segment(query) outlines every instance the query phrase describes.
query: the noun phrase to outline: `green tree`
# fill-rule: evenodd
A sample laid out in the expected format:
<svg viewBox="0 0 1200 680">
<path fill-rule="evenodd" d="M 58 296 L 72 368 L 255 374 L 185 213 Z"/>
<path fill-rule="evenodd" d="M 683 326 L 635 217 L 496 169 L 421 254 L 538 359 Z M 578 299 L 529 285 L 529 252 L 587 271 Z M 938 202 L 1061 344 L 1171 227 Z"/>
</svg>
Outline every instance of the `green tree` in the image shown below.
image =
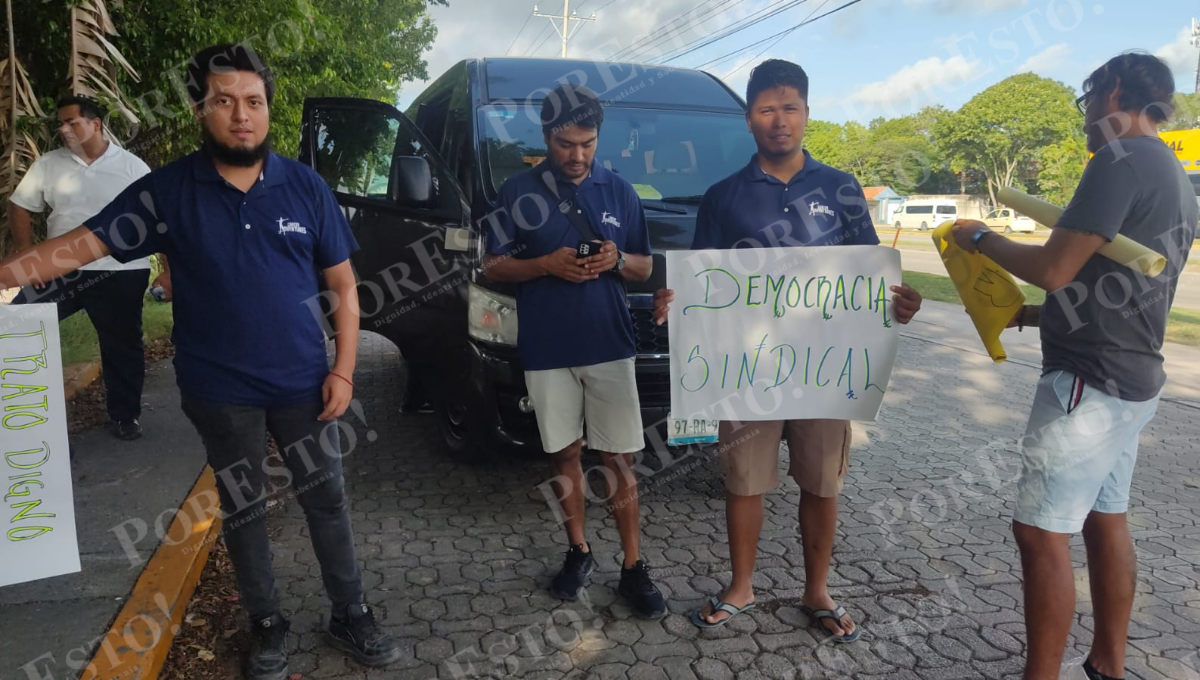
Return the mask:
<svg viewBox="0 0 1200 680">
<path fill-rule="evenodd" d="M 1200 93 L 1182 94 L 1177 92 L 1174 98 L 1175 114 L 1172 119 L 1162 126 L 1162 130 L 1183 130 L 1200 128 Z"/>
<path fill-rule="evenodd" d="M 844 142 L 843 138 L 844 130 L 840 124 L 817 120 L 811 120 L 805 132 L 804 141 L 804 147 L 816 158 L 822 162 L 833 167 L 842 167 L 843 163 L 842 151 Z"/>
<path fill-rule="evenodd" d="M 838 124 L 822 121 L 811 121 L 805 137 L 805 145 L 815 157 L 828 164 L 853 174 L 863 186 L 889 186 L 901 194 L 918 192 L 943 193 L 957 190 L 957 183 L 938 145 L 934 132 L 938 121 L 951 113 L 943 107 L 928 107 L 915 114 L 895 119 L 875 119 L 867 127 L 857 122 Z"/>
<path fill-rule="evenodd" d="M 1085 138 L 1081 135 L 1076 135 L 1062 142 L 1045 147 L 1039 152 L 1040 168 L 1037 179 L 1039 190 L 1049 202 L 1065 207 L 1073 195 L 1081 180 L 1088 158 Z"/>
<path fill-rule="evenodd" d="M 275 75 L 276 96 L 271 110 L 273 143 L 280 154 L 296 157 L 303 100 L 313 96 L 352 96 L 395 102 L 402 82 L 429 77 L 423 57 L 437 33 L 426 11 L 431 4 L 446 4 L 446 0 L 211 0 L 199 3 L 182 0 L 128 0 L 109 8 L 119 35 L 110 38 L 142 78 L 137 84 L 124 73 L 115 74 L 141 124 L 135 131 L 114 118 L 110 122 L 127 147 L 139 154 L 154 168 L 197 148 L 199 136 L 184 89 L 186 61 L 201 48 L 220 42 L 248 42 L 271 67 Z M 79 0 L 42 0 L 18 3 L 14 10 L 17 39 L 16 50 L 28 67 L 33 88 L 46 100 L 57 96 L 63 88 L 70 42 L 65 26 L 69 6 Z"/>
<path fill-rule="evenodd" d="M 1074 91 L 1064 84 L 1032 74 L 1020 74 L 1006 79 L 975 96 L 955 114 L 940 121 L 937 127 L 937 136 L 942 149 L 949 157 L 952 171 L 959 173 L 974 169 L 986 175 L 988 192 L 994 206 L 997 191 L 1020 178 L 1044 147 L 1064 142 L 1076 135 L 1080 124 L 1079 115 L 1074 106 Z"/>
</svg>

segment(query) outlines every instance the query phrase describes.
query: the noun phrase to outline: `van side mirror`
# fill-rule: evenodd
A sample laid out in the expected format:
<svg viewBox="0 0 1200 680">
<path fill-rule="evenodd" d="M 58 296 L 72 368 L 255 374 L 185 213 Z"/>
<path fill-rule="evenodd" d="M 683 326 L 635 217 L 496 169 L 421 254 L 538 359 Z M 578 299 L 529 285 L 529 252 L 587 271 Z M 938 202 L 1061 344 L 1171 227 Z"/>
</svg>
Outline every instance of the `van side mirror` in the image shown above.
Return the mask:
<svg viewBox="0 0 1200 680">
<path fill-rule="evenodd" d="M 433 201 L 433 184 L 431 170 L 426 159 L 416 156 L 395 156 L 393 160 L 390 173 L 388 198 L 399 205 L 426 207 Z"/>
</svg>

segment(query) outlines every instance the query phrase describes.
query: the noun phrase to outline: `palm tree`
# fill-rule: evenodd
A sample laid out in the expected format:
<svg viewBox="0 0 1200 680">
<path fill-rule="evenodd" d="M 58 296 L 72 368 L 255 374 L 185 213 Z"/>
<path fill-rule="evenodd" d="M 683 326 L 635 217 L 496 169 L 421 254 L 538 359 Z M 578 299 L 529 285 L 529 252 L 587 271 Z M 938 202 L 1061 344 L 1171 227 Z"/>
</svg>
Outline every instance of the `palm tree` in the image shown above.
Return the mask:
<svg viewBox="0 0 1200 680">
<path fill-rule="evenodd" d="M 138 74 L 107 37 L 117 35 L 104 0 L 83 0 L 70 9 L 71 51 L 68 69 L 69 90 L 74 94 L 96 98 L 110 104 L 131 123 L 136 124 L 138 119 L 126 102 L 116 79 L 116 66 L 120 67 L 136 81 L 140 80 Z"/>
<path fill-rule="evenodd" d="M 39 155 L 38 142 L 42 129 L 40 124 L 46 115 L 40 107 L 29 83 L 26 71 L 17 58 L 15 48 L 12 8 L 12 0 L 6 0 L 8 43 L 8 57 L 0 62 L 0 142 L 5 152 L 0 161 L 0 196 L 7 197 L 13 192 L 27 168 Z M 8 251 L 11 244 L 7 214 L 7 210 L 0 210 L 0 255 Z"/>
</svg>

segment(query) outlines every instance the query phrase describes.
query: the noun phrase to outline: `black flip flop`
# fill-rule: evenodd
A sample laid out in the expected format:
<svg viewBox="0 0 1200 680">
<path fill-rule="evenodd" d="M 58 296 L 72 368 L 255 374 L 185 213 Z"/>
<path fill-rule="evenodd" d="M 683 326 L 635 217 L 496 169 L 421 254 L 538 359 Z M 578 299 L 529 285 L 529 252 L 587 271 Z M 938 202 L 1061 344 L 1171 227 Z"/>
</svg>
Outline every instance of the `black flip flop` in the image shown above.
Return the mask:
<svg viewBox="0 0 1200 680">
<path fill-rule="evenodd" d="M 811 618 L 810 625 L 818 628 L 837 643 L 845 644 L 857 641 L 862 630 L 856 627 L 852 633 L 839 636 L 834 635 L 821 621 L 828 619 L 832 620 L 841 627 L 841 620 L 848 614 L 843 607 L 836 604 L 834 610 L 824 609 L 813 609 L 802 605 L 802 611 Z"/>
</svg>

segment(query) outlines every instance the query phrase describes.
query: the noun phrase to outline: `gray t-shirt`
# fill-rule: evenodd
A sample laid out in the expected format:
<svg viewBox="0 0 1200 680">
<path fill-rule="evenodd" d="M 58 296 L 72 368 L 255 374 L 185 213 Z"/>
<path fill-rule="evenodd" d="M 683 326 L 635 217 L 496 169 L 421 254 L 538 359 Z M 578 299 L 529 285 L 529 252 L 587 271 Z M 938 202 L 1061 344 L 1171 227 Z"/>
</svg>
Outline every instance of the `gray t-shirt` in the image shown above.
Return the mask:
<svg viewBox="0 0 1200 680">
<path fill-rule="evenodd" d="M 1063 370 L 1079 376 L 1086 384 L 1128 401 L 1146 401 L 1158 395 L 1166 380 L 1161 353 L 1168 313 L 1194 238 L 1200 213 L 1192 184 L 1172 150 L 1157 137 L 1141 137 L 1114 142 L 1099 151 L 1087 166 L 1079 188 L 1056 227 L 1097 234 L 1111 241 L 1119 233 L 1167 257 L 1168 265 L 1159 277 L 1150 278 L 1099 254 L 1092 256 L 1069 285 L 1048 295 L 1042 311 L 1041 332 L 1044 372 Z"/>
</svg>

